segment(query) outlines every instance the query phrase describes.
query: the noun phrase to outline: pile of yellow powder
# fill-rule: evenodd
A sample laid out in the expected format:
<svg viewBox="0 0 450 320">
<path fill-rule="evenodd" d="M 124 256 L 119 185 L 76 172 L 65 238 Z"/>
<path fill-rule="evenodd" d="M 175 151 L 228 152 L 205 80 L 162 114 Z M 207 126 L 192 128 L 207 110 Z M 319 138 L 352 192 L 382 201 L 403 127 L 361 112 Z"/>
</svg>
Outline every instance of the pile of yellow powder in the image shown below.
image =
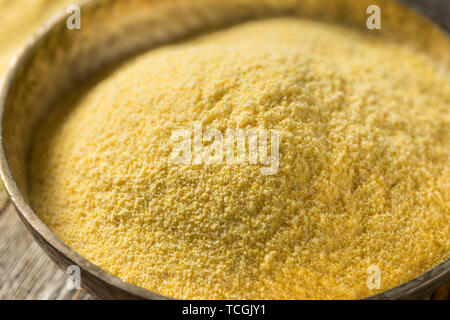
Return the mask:
<svg viewBox="0 0 450 320">
<path fill-rule="evenodd" d="M 345 27 L 292 18 L 279 18 L 248 23 L 192 41 L 151 51 L 113 70 L 87 90 L 61 105 L 40 127 L 32 148 L 31 183 L 32 204 L 37 213 L 56 235 L 83 256 L 117 277 L 159 293 L 179 298 L 233 298 L 258 299 L 361 298 L 397 286 L 450 257 L 450 81 L 424 56 L 408 48 Z M 280 167 L 275 175 L 261 175 L 261 164 L 174 164 L 169 158 L 177 142 L 171 139 L 172 133 L 179 128 L 191 129 L 196 121 L 222 131 L 231 128 L 277 129 L 280 133 Z M 377 266 L 381 272 L 381 288 L 370 290 L 367 285 L 369 266 Z"/>
</svg>

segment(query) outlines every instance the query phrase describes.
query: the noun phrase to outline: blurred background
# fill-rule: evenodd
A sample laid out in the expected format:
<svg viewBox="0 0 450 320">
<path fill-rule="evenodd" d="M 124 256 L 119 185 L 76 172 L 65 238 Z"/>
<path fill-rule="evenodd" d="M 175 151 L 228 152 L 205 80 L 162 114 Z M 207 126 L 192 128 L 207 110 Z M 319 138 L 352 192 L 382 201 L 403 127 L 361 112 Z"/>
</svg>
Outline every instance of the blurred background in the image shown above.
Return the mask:
<svg viewBox="0 0 450 320">
<path fill-rule="evenodd" d="M 401 2 L 407 3 L 407 4 L 416 8 L 423 13 L 431 18 L 438 23 L 448 31 L 450 31 L 450 0 L 401 0 Z"/>
</svg>

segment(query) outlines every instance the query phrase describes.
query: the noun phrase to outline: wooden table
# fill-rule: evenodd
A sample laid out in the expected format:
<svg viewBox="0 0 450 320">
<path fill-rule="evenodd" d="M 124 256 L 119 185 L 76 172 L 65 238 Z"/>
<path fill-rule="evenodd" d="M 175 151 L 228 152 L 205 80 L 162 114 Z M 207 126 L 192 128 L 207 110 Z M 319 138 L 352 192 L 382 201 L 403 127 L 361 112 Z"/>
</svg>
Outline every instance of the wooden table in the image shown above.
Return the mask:
<svg viewBox="0 0 450 320">
<path fill-rule="evenodd" d="M 68 289 L 66 285 L 67 277 L 47 256 L 35 242 L 21 221 L 11 205 L 9 205 L 0 215 L 0 300 L 11 299 L 41 299 L 48 300 L 92 299 L 84 290 Z"/>
</svg>

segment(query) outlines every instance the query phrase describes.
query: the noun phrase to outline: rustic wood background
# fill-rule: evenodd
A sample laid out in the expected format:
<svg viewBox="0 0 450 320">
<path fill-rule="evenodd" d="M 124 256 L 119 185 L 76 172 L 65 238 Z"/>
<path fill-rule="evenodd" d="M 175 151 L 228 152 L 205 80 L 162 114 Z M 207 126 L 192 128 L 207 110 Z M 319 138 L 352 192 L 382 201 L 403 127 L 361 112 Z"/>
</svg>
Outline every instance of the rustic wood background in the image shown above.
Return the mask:
<svg viewBox="0 0 450 320">
<path fill-rule="evenodd" d="M 0 300 L 22 299 L 63 300 L 81 300 L 92 299 L 84 290 L 69 289 L 66 286 L 67 276 L 51 261 L 35 242 L 10 204 L 0 215 Z"/>
</svg>

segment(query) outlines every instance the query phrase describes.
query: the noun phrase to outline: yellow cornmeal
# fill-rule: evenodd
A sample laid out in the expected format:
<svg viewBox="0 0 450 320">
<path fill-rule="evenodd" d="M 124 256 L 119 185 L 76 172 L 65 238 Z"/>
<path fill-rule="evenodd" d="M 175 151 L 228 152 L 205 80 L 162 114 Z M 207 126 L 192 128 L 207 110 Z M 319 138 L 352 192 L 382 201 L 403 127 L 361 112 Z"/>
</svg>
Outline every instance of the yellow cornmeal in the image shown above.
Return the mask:
<svg viewBox="0 0 450 320">
<path fill-rule="evenodd" d="M 85 93 L 66 103 L 49 117 L 36 135 L 32 151 L 31 188 L 33 208 L 53 232 L 81 255 L 120 278 L 159 293 L 179 298 L 271 298 L 361 298 L 400 284 L 440 263 L 450 256 L 450 147 L 450 82 L 426 57 L 407 48 L 343 27 L 289 18 L 279 18 L 248 23 L 192 41 L 151 51 L 115 69 Z M 191 129 L 195 121 L 202 121 L 203 125 L 224 131 L 228 128 L 278 129 L 280 133 L 280 167 L 275 175 L 261 175 L 261 165 L 174 164 L 169 157 L 177 142 L 170 138 L 175 129 Z M 368 268 L 373 265 L 381 270 L 381 288 L 372 290 L 367 288 Z"/>
<path fill-rule="evenodd" d="M 49 16 L 59 9 L 70 2 L 70 0 L 0 0 L 0 78 L 3 76 L 9 61 L 17 51 L 20 46 L 28 39 L 38 26 L 44 23 Z M 2 185 L 0 185 L 0 211 L 7 199 L 7 195 L 3 189 Z"/>
</svg>

